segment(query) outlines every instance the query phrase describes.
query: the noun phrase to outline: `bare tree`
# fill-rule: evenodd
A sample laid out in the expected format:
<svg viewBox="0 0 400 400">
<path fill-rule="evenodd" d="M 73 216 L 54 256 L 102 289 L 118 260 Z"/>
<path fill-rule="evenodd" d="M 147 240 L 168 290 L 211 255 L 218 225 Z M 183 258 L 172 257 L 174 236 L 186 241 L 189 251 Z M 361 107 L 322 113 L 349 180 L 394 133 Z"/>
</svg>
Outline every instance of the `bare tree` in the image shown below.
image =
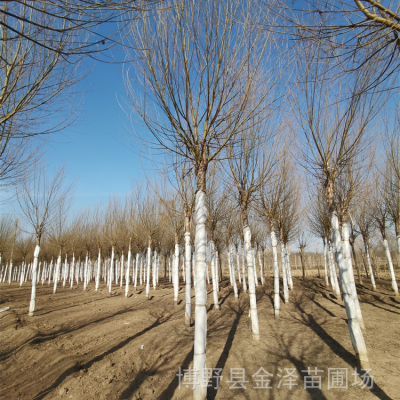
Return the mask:
<svg viewBox="0 0 400 400">
<path fill-rule="evenodd" d="M 65 179 L 64 165 L 57 170 L 52 178 L 49 178 L 45 169 L 35 169 L 32 178 L 26 179 L 18 190 L 17 195 L 17 199 L 23 215 L 28 225 L 32 229 L 36 239 L 36 246 L 34 252 L 34 259 L 32 267 L 32 290 L 29 311 L 29 315 L 32 316 L 35 309 L 37 272 L 38 260 L 42 236 L 50 226 L 54 223 L 60 204 L 68 204 L 68 200 L 74 183 L 66 184 Z M 66 211 L 68 207 L 64 207 L 64 212 Z"/>
<path fill-rule="evenodd" d="M 379 231 L 381 235 L 389 269 L 391 278 L 392 288 L 395 294 L 395 297 L 399 295 L 398 291 L 398 287 L 396 279 L 392 260 L 386 232 L 389 216 L 390 215 L 384 195 L 385 191 L 383 187 L 377 183 L 375 186 L 375 195 L 373 199 L 373 206 L 372 211 L 375 224 Z M 384 186 L 387 186 L 388 182 L 384 182 Z"/>
<path fill-rule="evenodd" d="M 336 257 L 346 310 L 349 321 L 348 327 L 352 343 L 360 363 L 366 367 L 368 363 L 367 350 L 357 317 L 357 310 L 353 297 L 353 288 L 349 266 L 344 257 L 343 249 L 337 213 L 335 206 L 335 182 L 340 175 L 346 172 L 346 168 L 365 148 L 369 144 L 368 128 L 379 110 L 383 104 L 380 100 L 379 95 L 373 96 L 368 95 L 366 89 L 369 85 L 373 76 L 369 70 L 365 70 L 348 85 L 343 86 L 340 80 L 331 81 L 333 64 L 327 60 L 321 60 L 319 47 L 305 45 L 302 49 L 303 60 L 299 64 L 299 72 L 302 82 L 298 87 L 297 116 L 301 130 L 304 134 L 304 159 L 307 170 L 324 186 L 327 205 L 329 211 Z"/>
<path fill-rule="evenodd" d="M 265 81 L 274 74 L 275 63 L 267 64 L 266 51 L 272 44 L 260 30 L 252 29 L 248 23 L 251 11 L 250 3 L 232 0 L 227 2 L 212 0 L 200 3 L 192 1 L 169 1 L 163 3 L 171 9 L 161 12 L 142 12 L 142 19 L 133 23 L 129 44 L 134 51 L 130 52 L 133 69 L 127 71 L 126 83 L 129 99 L 135 113 L 149 129 L 151 136 L 140 139 L 150 147 L 159 151 L 170 151 L 190 160 L 195 171 L 197 186 L 195 219 L 196 227 L 196 276 L 195 293 L 196 299 L 194 369 L 204 371 L 206 356 L 206 283 L 205 279 L 206 221 L 206 175 L 209 164 L 220 157 L 226 144 L 235 137 L 252 118 L 263 112 L 265 106 L 266 92 L 254 97 L 255 87 L 262 87 Z M 206 389 L 197 384 L 194 394 L 194 399 L 206 399 Z M 278 56 L 278 51 L 270 51 L 271 57 Z M 248 74 L 243 74 L 246 67 Z"/>
<path fill-rule="evenodd" d="M 351 79 L 369 69 L 374 75 L 366 86 L 359 89 L 366 90 L 378 87 L 392 89 L 392 83 L 399 72 L 400 30 L 400 20 L 399 9 L 396 2 L 390 1 L 383 2 L 374 0 L 337 0 L 331 1 L 317 0 L 289 3 L 281 0 L 272 3 L 264 2 L 270 12 L 271 8 L 277 15 L 277 22 L 272 28 L 288 35 L 302 44 L 305 42 L 317 44 L 323 51 L 321 57 L 334 59 L 337 67 L 336 72 Z"/>
<path fill-rule="evenodd" d="M 3 253 L 7 250 L 8 247 L 12 237 L 13 231 L 13 223 L 12 219 L 8 217 L 3 215 L 0 220 L 0 266 Z"/>
<path fill-rule="evenodd" d="M 257 196 L 270 177 L 275 161 L 275 151 L 270 151 L 277 146 L 273 141 L 273 137 L 275 130 L 280 131 L 279 126 L 275 127 L 265 118 L 253 118 L 244 128 L 241 134 L 235 142 L 228 144 L 227 148 L 229 168 L 233 183 L 237 190 L 235 197 L 241 211 L 241 215 L 248 272 L 248 277 L 250 304 L 250 311 L 252 323 L 252 330 L 254 338 L 259 339 L 259 329 L 256 299 L 256 289 L 255 285 L 256 277 L 256 267 L 253 262 L 253 250 L 251 246 L 252 234 L 250 229 L 248 216 L 251 203 L 257 200 Z"/>
</svg>

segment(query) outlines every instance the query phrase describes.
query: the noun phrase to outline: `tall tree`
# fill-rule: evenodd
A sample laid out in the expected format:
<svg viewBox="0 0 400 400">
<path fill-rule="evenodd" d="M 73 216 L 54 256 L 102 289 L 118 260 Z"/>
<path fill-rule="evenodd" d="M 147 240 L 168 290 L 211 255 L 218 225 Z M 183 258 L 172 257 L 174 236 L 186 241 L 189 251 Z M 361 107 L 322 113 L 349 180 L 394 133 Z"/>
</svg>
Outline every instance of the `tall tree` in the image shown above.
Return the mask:
<svg viewBox="0 0 400 400">
<path fill-rule="evenodd" d="M 167 9 L 162 12 L 142 12 L 142 19 L 132 23 L 129 45 L 134 51 L 130 52 L 133 68 L 127 72 L 126 83 L 129 99 L 136 114 L 141 118 L 151 134 L 146 143 L 155 150 L 170 151 L 190 160 L 195 171 L 197 186 L 195 216 L 196 229 L 195 248 L 196 258 L 194 368 L 201 373 L 205 369 L 206 351 L 206 283 L 205 279 L 206 263 L 206 175 L 209 164 L 220 157 L 225 145 L 239 133 L 245 124 L 262 111 L 266 95 L 261 93 L 255 100 L 253 96 L 256 86 L 262 86 L 263 80 L 260 76 L 261 66 L 264 71 L 263 79 L 267 78 L 264 55 L 271 43 L 260 30 L 251 28 L 248 23 L 251 11 L 250 2 L 209 0 L 204 2 L 169 0 L 163 4 Z M 206 399 L 206 388 L 198 384 L 194 391 L 194 399 Z M 272 57 L 278 56 L 276 52 L 270 51 Z M 247 66 L 248 74 L 243 73 Z"/>
</svg>

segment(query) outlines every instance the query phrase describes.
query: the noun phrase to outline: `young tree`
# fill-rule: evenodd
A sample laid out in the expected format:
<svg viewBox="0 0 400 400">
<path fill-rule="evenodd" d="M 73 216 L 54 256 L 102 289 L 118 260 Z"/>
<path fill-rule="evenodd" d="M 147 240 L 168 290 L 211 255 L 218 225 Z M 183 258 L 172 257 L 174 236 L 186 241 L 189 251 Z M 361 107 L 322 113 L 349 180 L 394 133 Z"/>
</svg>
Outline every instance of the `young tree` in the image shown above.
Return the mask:
<svg viewBox="0 0 400 400">
<path fill-rule="evenodd" d="M 34 252 L 34 258 L 32 268 L 32 290 L 29 311 L 29 315 L 32 316 L 35 309 L 38 257 L 39 257 L 41 240 L 43 235 L 52 224 L 59 208 L 60 204 L 68 204 L 68 199 L 71 194 L 73 183 L 65 185 L 65 180 L 64 165 L 57 170 L 52 178 L 49 178 L 45 169 L 35 169 L 31 178 L 25 180 L 17 192 L 17 199 L 23 215 L 28 225 L 32 228 L 36 238 L 36 246 Z M 68 209 L 65 206 L 64 210 Z"/>
<path fill-rule="evenodd" d="M 252 235 L 248 219 L 250 204 L 256 200 L 261 188 L 264 187 L 270 176 L 275 161 L 273 153 L 269 150 L 276 146 L 272 139 L 273 132 L 279 127 L 271 127 L 272 124 L 265 115 L 261 115 L 257 118 L 254 118 L 245 125 L 240 135 L 235 142 L 231 142 L 227 147 L 227 155 L 231 177 L 234 186 L 236 186 L 237 192 L 235 196 L 237 203 L 240 208 L 243 231 L 245 251 L 247 263 L 250 304 L 250 312 L 252 323 L 252 331 L 255 339 L 259 340 L 259 329 L 256 299 L 256 267 L 253 262 L 253 251 L 251 247 Z M 270 145 L 270 149 L 266 148 Z"/>
</svg>

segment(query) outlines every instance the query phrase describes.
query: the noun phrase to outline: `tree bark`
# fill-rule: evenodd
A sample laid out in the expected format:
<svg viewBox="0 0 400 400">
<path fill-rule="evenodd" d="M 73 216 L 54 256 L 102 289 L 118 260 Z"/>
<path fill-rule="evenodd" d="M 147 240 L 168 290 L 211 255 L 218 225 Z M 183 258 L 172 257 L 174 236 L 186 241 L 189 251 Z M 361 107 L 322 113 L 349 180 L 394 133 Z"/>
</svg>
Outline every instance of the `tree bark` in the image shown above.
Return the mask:
<svg viewBox="0 0 400 400">
<path fill-rule="evenodd" d="M 185 234 L 185 256 L 186 278 L 186 291 L 185 295 L 186 299 L 185 312 L 185 323 L 190 326 L 192 321 L 191 318 L 191 255 L 190 233 L 188 230 Z"/>
<path fill-rule="evenodd" d="M 384 238 L 383 242 L 385 250 L 386 257 L 388 262 L 389 269 L 391 277 L 392 288 L 395 294 L 395 296 L 398 296 L 399 295 L 398 290 L 398 288 L 395 276 L 392 260 L 389 247 L 388 242 L 386 238 Z"/>
<path fill-rule="evenodd" d="M 279 319 L 280 312 L 280 308 L 279 285 L 279 269 L 277 253 L 277 242 L 275 233 L 273 229 L 273 227 L 271 227 L 271 234 L 270 232 L 271 239 L 273 258 L 274 283 L 274 314 L 276 319 Z"/>
<path fill-rule="evenodd" d="M 243 231 L 248 271 L 249 290 L 250 304 L 250 311 L 252 323 L 252 328 L 253 336 L 255 340 L 259 340 L 259 328 L 257 308 L 256 300 L 256 296 L 255 279 L 253 267 L 253 249 L 251 249 L 251 232 L 249 226 L 244 226 Z"/>
<path fill-rule="evenodd" d="M 34 258 L 32 268 L 32 284 L 31 297 L 29 309 L 29 316 L 33 316 L 33 313 L 35 309 L 36 292 L 37 276 L 37 271 L 38 259 L 40 251 L 40 247 L 39 244 L 37 244 L 34 251 Z"/>
<path fill-rule="evenodd" d="M 352 296 L 356 309 L 357 319 L 361 328 L 365 328 L 362 316 L 361 308 L 359 303 L 354 277 L 354 273 L 352 265 L 352 259 L 350 250 L 349 235 L 349 228 L 347 222 L 343 220 L 342 227 L 343 250 L 344 256 L 344 261 L 346 265 L 348 272 L 349 278 L 349 282 L 351 286 Z"/>
<path fill-rule="evenodd" d="M 327 255 L 327 250 L 326 246 L 325 239 L 323 240 L 324 246 L 323 256 L 324 260 L 324 266 L 325 282 L 325 286 L 328 287 L 329 287 L 329 281 L 327 269 L 327 263 L 326 259 Z"/>
<path fill-rule="evenodd" d="M 289 302 L 289 293 L 287 281 L 287 275 L 284 250 L 284 246 L 282 242 L 281 242 L 280 246 L 281 254 L 281 262 L 282 270 L 283 284 L 284 298 L 284 302 L 287 303 Z"/>
<path fill-rule="evenodd" d="M 360 363 L 361 368 L 365 369 L 369 369 L 369 364 L 366 346 L 357 316 L 357 310 L 352 295 L 351 278 L 347 263 L 345 262 L 344 257 L 338 219 L 336 212 L 330 210 L 330 215 L 334 244 L 336 261 L 338 266 L 340 278 L 342 286 L 342 294 L 348 320 L 348 327 L 351 341 L 357 357 Z"/>
<path fill-rule="evenodd" d="M 205 226 L 207 214 L 205 187 L 205 175 L 204 181 L 200 182 L 199 176 L 198 181 L 198 190 L 196 194 L 195 213 L 196 232 L 195 241 L 196 261 L 195 270 L 196 268 L 195 301 L 195 321 L 194 344 L 194 349 L 193 368 L 202 374 L 206 366 L 206 348 L 207 326 L 207 316 L 206 305 L 207 299 L 206 276 L 206 247 L 207 243 L 206 232 L 206 226 Z M 207 388 L 203 385 L 197 384 L 193 392 L 194 400 L 206 400 Z"/>
</svg>

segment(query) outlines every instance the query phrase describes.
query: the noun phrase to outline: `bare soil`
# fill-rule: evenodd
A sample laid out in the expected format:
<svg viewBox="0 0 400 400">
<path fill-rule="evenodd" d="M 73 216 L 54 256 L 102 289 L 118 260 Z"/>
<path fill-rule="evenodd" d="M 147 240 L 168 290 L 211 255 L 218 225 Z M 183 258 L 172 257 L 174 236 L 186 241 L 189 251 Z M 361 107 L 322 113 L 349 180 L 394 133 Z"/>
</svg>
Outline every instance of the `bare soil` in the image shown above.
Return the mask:
<svg viewBox="0 0 400 400">
<path fill-rule="evenodd" d="M 159 288 L 152 290 L 150 300 L 146 300 L 142 287 L 135 293 L 131 289 L 129 298 L 125 298 L 123 289 L 116 287 L 110 294 L 104 284 L 97 293 L 92 282 L 84 293 L 81 285 L 72 289 L 59 287 L 57 293 L 53 295 L 52 286 L 38 285 L 35 317 L 27 316 L 31 285 L 25 283 L 21 288 L 18 283 L 0 285 L 0 307 L 10 307 L 9 311 L 0 314 L 1 351 L 0 356 L 0 399 L 75 399 L 79 400 L 176 399 L 191 399 L 189 374 L 182 378 L 180 389 L 178 372 L 192 368 L 194 326 L 184 326 L 184 283 L 180 282 L 179 305 L 174 306 L 172 285 L 166 280 L 160 280 Z M 242 292 L 237 300 L 226 279 L 221 283 L 219 295 L 221 310 L 215 310 L 212 304 L 212 286 L 208 285 L 207 368 L 222 368 L 219 388 L 208 387 L 207 399 L 400 399 L 400 299 L 393 297 L 389 279 L 377 279 L 377 292 L 372 291 L 369 283 L 357 285 L 365 326 L 364 334 L 374 383 L 372 390 L 355 385 L 354 369 L 357 365 L 349 335 L 343 302 L 333 296 L 331 290 L 325 288 L 323 279 L 310 277 L 303 281 L 300 277 L 294 277 L 294 287 L 288 304 L 281 303 L 281 315 L 279 320 L 274 319 L 272 300 L 272 278 L 268 277 L 265 286 L 257 286 L 257 303 L 261 336 L 258 342 L 252 338 L 248 294 Z M 304 371 L 309 368 L 321 370 L 321 388 L 304 389 Z M 347 370 L 348 376 L 348 388 L 328 388 L 328 379 Z M 255 389 L 260 378 L 252 376 L 262 367 L 271 375 L 267 384 L 273 389 Z M 244 383 L 233 383 L 239 380 L 238 375 L 231 376 L 232 371 L 244 375 Z M 229 389 L 243 384 L 247 389 Z M 289 374 L 294 375 L 291 388 Z"/>
</svg>

